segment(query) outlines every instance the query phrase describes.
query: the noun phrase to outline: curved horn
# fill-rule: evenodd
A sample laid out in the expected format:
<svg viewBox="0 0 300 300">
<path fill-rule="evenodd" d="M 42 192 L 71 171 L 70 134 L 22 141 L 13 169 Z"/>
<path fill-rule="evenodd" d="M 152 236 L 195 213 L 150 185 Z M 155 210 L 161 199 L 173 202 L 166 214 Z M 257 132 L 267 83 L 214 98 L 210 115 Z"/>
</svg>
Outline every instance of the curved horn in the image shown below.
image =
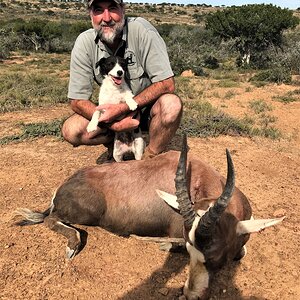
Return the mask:
<svg viewBox="0 0 300 300">
<path fill-rule="evenodd" d="M 202 217 L 199 222 L 198 226 L 195 233 L 198 237 L 207 239 L 213 234 L 213 230 L 216 223 L 220 217 L 227 207 L 231 199 L 235 186 L 235 175 L 234 168 L 231 156 L 228 149 L 226 149 L 227 161 L 227 177 L 225 186 L 223 192 L 216 202 L 214 206 L 209 209 Z"/>
<path fill-rule="evenodd" d="M 188 231 L 192 228 L 193 222 L 195 218 L 195 211 L 193 210 L 189 195 L 187 188 L 186 168 L 187 162 L 187 137 L 184 133 L 182 148 L 177 169 L 175 180 L 176 194 L 180 212 L 184 220 L 184 228 Z"/>
</svg>

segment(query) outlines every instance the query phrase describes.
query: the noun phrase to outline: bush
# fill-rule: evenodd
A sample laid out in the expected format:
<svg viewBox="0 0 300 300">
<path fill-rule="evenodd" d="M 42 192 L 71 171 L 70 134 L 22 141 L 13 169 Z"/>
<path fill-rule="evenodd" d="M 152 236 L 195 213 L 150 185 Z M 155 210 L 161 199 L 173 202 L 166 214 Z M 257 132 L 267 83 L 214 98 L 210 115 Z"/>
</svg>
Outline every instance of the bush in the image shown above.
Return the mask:
<svg viewBox="0 0 300 300">
<path fill-rule="evenodd" d="M 204 57 L 204 67 L 211 69 L 215 69 L 219 68 L 219 62 L 217 58 L 213 56 L 209 55 L 208 57 Z"/>
<path fill-rule="evenodd" d="M 181 74 L 183 70 L 191 69 L 199 75 L 204 75 L 202 70 L 205 58 L 210 55 L 214 54 L 218 51 L 219 39 L 214 37 L 207 31 L 204 28 L 184 25 L 171 25 L 161 24 L 156 27 L 164 39 L 166 43 L 170 60 L 174 73 L 177 75 Z"/>
<path fill-rule="evenodd" d="M 28 20 L 19 19 L 4 21 L 0 22 L 0 52 L 3 58 L 6 58 L 9 51 L 15 51 L 22 50 L 29 51 L 62 52 L 70 52 L 77 36 L 83 31 L 90 28 L 90 21 L 84 22 L 68 23 L 64 21 L 50 21 L 33 18 Z"/>
<path fill-rule="evenodd" d="M 59 80 L 56 76 L 51 76 L 48 74 L 43 74 L 31 73 L 25 77 L 23 73 L 16 73 L 9 75 L 4 75 L 0 76 L 0 112 L 12 111 L 24 108 L 26 107 L 46 105 L 58 103 L 63 103 L 67 102 L 67 81 L 63 80 Z"/>
<path fill-rule="evenodd" d="M 279 84 L 283 83 L 287 84 L 291 83 L 292 78 L 290 70 L 288 68 L 280 67 L 274 67 L 274 68 L 267 70 L 261 71 L 255 75 L 250 79 L 250 81 L 254 81 L 271 82 Z"/>
</svg>

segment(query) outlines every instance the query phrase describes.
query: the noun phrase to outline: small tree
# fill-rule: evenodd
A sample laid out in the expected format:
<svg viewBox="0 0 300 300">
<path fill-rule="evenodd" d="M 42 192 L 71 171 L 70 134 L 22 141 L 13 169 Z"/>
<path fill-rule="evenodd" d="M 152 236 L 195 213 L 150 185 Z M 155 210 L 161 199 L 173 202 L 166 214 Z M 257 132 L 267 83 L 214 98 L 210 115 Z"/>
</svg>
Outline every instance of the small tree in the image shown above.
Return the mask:
<svg viewBox="0 0 300 300">
<path fill-rule="evenodd" d="M 37 51 L 43 47 L 45 43 L 45 39 L 43 35 L 43 30 L 47 23 L 47 21 L 45 20 L 36 19 L 32 19 L 28 21 L 24 21 L 15 23 L 15 27 L 14 29 L 16 33 L 22 35 L 24 39 L 29 41 L 33 44 L 36 51 Z"/>
<path fill-rule="evenodd" d="M 271 5 L 259 4 L 254 5 L 245 5 L 238 7 L 235 6 L 224 9 L 208 15 L 206 19 L 206 28 L 212 31 L 214 35 L 219 36 L 224 40 L 235 39 L 235 45 L 241 56 L 242 64 L 249 64 L 250 62 L 251 55 L 255 53 L 261 53 L 266 50 L 271 46 L 277 47 L 281 47 L 283 40 L 282 38 L 284 30 L 296 27 L 299 23 L 299 19 L 293 15 L 292 11 Z"/>
</svg>

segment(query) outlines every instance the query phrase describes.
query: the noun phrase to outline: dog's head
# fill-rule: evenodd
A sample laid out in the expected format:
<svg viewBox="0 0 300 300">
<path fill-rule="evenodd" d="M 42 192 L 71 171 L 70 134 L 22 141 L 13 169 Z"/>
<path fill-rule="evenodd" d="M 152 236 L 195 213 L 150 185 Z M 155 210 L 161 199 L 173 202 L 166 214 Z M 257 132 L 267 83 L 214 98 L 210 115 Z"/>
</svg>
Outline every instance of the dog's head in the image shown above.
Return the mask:
<svg viewBox="0 0 300 300">
<path fill-rule="evenodd" d="M 122 78 L 123 80 L 127 67 L 126 60 L 120 57 L 116 56 L 110 56 L 107 58 L 101 58 L 97 64 L 96 63 L 96 67 L 99 66 L 101 74 L 105 77 L 108 76 L 110 77 L 114 84 L 119 85 L 122 83 Z"/>
</svg>

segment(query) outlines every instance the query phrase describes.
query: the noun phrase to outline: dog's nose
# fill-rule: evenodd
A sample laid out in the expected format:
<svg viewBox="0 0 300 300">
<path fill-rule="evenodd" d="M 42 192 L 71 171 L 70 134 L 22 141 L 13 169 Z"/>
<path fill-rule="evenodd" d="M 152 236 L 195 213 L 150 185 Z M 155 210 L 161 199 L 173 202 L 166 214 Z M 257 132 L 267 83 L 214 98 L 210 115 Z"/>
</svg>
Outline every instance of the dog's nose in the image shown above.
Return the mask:
<svg viewBox="0 0 300 300">
<path fill-rule="evenodd" d="M 121 77 L 123 75 L 123 71 L 119 70 L 117 71 L 117 75 Z"/>
</svg>

